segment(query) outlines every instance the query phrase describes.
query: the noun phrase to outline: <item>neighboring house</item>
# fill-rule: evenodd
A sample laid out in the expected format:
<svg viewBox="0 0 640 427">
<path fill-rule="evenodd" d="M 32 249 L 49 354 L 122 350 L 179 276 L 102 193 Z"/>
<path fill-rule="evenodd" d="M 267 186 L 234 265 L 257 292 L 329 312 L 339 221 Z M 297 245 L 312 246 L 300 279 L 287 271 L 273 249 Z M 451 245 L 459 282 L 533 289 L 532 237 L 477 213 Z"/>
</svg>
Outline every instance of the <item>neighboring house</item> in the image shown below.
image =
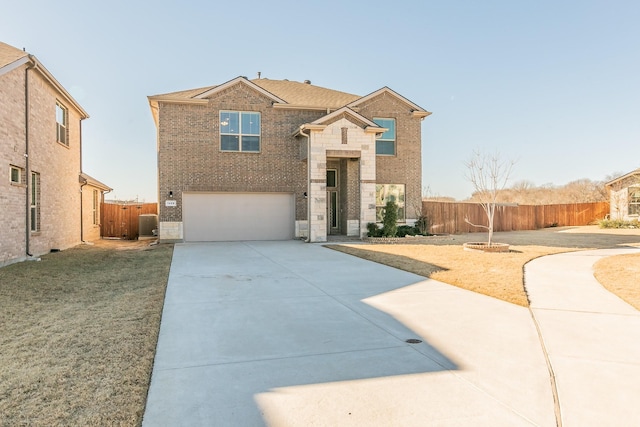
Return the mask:
<svg viewBox="0 0 640 427">
<path fill-rule="evenodd" d="M 363 97 L 294 81 L 239 77 L 220 85 L 148 97 L 157 130 L 159 187 L 159 236 L 161 241 L 283 240 L 297 237 L 312 242 L 323 242 L 331 235 L 366 236 L 368 222 L 380 222 L 382 209 L 389 199 L 398 202 L 400 222 L 413 223 L 421 208 L 421 121 L 431 113 L 386 87 Z"/>
<path fill-rule="evenodd" d="M 82 238 L 81 217 L 81 121 L 90 117 L 44 66 L 32 55 L 0 42 L 0 168 L 4 170 L 4 178 L 0 182 L 0 266 L 49 252 L 53 249 L 64 249 L 79 244 Z"/>
<path fill-rule="evenodd" d="M 81 199 L 81 240 L 89 242 L 99 240 L 102 236 L 101 229 L 102 225 L 101 220 L 101 207 L 104 202 L 104 195 L 113 189 L 84 173 L 80 173 Z"/>
<path fill-rule="evenodd" d="M 610 218 L 613 219 L 627 220 L 640 219 L 640 168 L 607 182 L 605 185 L 609 191 L 610 197 Z"/>
</svg>

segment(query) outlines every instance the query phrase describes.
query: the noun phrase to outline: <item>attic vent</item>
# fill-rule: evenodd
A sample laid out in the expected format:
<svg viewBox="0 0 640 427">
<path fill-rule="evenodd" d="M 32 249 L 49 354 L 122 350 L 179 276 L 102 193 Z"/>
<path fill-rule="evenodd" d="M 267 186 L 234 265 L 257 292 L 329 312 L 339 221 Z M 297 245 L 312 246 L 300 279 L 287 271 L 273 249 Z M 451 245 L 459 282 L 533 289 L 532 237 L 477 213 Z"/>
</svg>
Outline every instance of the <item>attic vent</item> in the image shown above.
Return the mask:
<svg viewBox="0 0 640 427">
<path fill-rule="evenodd" d="M 309 80 L 304 80 L 304 83 L 307 84 L 311 84 L 311 81 Z"/>
</svg>

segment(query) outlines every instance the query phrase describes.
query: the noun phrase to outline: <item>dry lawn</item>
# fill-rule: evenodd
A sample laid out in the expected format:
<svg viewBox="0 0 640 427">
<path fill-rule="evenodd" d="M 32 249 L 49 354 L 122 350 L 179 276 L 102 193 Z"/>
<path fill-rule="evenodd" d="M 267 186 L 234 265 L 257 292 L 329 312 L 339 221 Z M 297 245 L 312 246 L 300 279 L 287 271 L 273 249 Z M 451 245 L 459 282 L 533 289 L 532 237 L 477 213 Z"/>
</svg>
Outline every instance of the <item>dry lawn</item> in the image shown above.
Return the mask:
<svg viewBox="0 0 640 427">
<path fill-rule="evenodd" d="M 598 261 L 594 266 L 596 279 L 607 289 L 640 311 L 640 254 L 625 254 L 604 258 Z"/>
<path fill-rule="evenodd" d="M 638 245 L 640 241 L 640 230 L 622 229 L 600 229 L 596 226 L 583 226 L 524 231 L 494 233 L 494 241 L 511 244 L 511 253 L 494 254 L 462 250 L 462 243 L 474 241 L 486 241 L 486 233 L 473 233 L 445 236 L 435 236 L 426 242 L 416 241 L 412 244 L 371 245 L 353 244 L 331 245 L 334 249 L 414 273 L 519 305 L 528 306 L 528 301 L 524 291 L 523 278 L 524 265 L 529 261 L 541 256 L 570 251 Z M 637 278 L 640 270 L 640 255 L 626 255 L 605 258 L 595 265 L 595 276 L 608 289 L 640 310 L 640 291 Z"/>
<path fill-rule="evenodd" d="M 164 296 L 173 249 L 172 245 L 148 246 L 148 243 L 134 242 L 123 248 L 121 243 L 102 242 L 95 246 L 82 246 L 44 256 L 40 262 L 25 262 L 0 268 L 0 418 L 0 425 L 120 425 L 135 426 L 141 424 L 155 351 Z"/>
<path fill-rule="evenodd" d="M 332 245 L 330 248 L 427 277 L 462 288 L 493 297 L 522 306 L 529 306 L 523 283 L 523 267 L 526 262 L 543 255 L 570 251 L 575 249 L 556 247 L 526 246 L 512 246 L 510 253 L 487 253 L 463 250 L 461 246 L 443 245 L 403 245 L 399 244 L 381 245 L 343 245 Z"/>
</svg>

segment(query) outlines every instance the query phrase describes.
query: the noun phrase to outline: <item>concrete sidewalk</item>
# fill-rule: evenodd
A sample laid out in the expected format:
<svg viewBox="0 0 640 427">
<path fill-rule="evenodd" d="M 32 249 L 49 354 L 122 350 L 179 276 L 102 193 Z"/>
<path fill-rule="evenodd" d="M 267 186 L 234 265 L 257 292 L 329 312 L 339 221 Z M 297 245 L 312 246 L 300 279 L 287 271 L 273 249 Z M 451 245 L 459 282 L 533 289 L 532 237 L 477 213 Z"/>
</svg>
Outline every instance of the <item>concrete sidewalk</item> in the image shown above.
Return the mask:
<svg viewBox="0 0 640 427">
<path fill-rule="evenodd" d="M 640 312 L 603 288 L 593 275 L 593 264 L 601 258 L 618 254 L 637 253 L 639 248 L 627 248 L 574 252 L 542 257 L 527 264 L 525 268 L 525 282 L 534 316 L 538 323 L 556 381 L 563 427 L 584 426 L 624 426 L 639 425 L 640 418 Z"/>
<path fill-rule="evenodd" d="M 176 244 L 169 280 L 156 356 L 143 426 L 156 426 L 506 426 L 555 426 L 554 406 L 547 366 L 530 310 L 415 275 L 339 253 L 318 245 L 292 241 L 276 242 Z M 423 343 L 409 344 L 407 339 L 421 339 Z"/>
</svg>

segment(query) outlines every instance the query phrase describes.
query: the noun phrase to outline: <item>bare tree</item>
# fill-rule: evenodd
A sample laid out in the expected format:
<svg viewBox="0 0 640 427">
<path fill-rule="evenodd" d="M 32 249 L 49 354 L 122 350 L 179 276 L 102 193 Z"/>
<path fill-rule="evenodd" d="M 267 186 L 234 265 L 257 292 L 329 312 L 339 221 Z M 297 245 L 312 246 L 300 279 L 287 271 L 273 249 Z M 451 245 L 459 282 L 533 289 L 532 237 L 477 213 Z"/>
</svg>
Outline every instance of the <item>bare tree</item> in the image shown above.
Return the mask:
<svg viewBox="0 0 640 427">
<path fill-rule="evenodd" d="M 465 217 L 465 221 L 472 226 L 484 228 L 488 230 L 488 239 L 487 244 L 490 246 L 492 242 L 496 204 L 499 192 L 505 188 L 515 161 L 505 161 L 501 159 L 498 152 L 490 155 L 474 149 L 472 157 L 465 164 L 468 170 L 466 177 L 473 185 L 475 190 L 474 197 L 482 207 L 487 217 L 488 225 L 473 224 Z"/>
</svg>

